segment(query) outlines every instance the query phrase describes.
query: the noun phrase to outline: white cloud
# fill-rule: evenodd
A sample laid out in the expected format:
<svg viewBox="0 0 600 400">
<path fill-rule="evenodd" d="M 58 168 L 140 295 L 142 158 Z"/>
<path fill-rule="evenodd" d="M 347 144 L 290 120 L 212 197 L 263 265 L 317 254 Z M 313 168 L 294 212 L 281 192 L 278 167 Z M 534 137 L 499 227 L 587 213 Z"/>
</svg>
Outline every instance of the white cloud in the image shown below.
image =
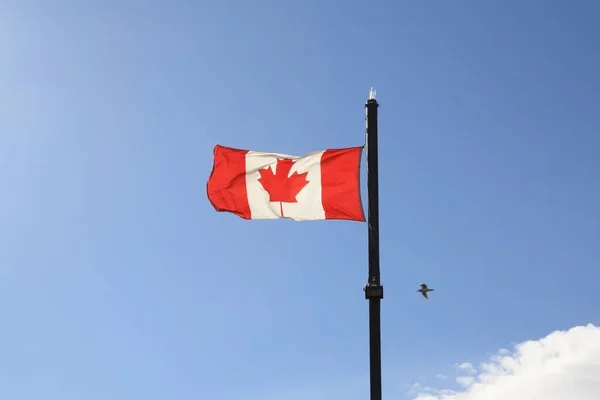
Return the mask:
<svg viewBox="0 0 600 400">
<path fill-rule="evenodd" d="M 466 362 L 457 366 L 458 370 L 462 370 L 471 375 L 473 375 L 477 373 L 477 371 L 470 362 Z"/>
<path fill-rule="evenodd" d="M 436 378 L 444 380 L 448 379 L 448 377 L 442 374 L 438 374 L 437 376 L 436 374 Z"/>
<path fill-rule="evenodd" d="M 506 349 L 500 349 L 498 352 L 499 355 L 502 356 L 506 355 L 510 355 L 510 351 Z"/>
<path fill-rule="evenodd" d="M 513 353 L 503 349 L 497 354 L 491 357 L 489 361 L 480 365 L 477 369 L 469 363 L 460 364 L 459 369 L 477 376 L 466 376 L 458 377 L 457 382 L 464 387 L 459 391 L 447 389 L 442 390 L 414 385 L 412 392 L 417 394 L 414 400 L 570 400 L 600 400 L 600 328 L 590 324 L 573 328 L 567 331 L 556 331 L 542 339 L 534 341 L 527 341 L 516 346 Z"/>
<path fill-rule="evenodd" d="M 414 383 L 411 388 L 409 392 L 410 393 L 418 395 L 417 400 L 434 400 L 439 399 L 432 395 L 442 396 L 439 398 L 444 398 L 443 396 L 448 396 L 456 393 L 452 390 L 446 389 L 436 389 L 428 386 L 424 386 L 418 383 Z"/>
<path fill-rule="evenodd" d="M 456 382 L 460 385 L 464 387 L 468 387 L 472 385 L 475 381 L 475 378 L 471 376 L 461 376 L 456 378 Z"/>
</svg>

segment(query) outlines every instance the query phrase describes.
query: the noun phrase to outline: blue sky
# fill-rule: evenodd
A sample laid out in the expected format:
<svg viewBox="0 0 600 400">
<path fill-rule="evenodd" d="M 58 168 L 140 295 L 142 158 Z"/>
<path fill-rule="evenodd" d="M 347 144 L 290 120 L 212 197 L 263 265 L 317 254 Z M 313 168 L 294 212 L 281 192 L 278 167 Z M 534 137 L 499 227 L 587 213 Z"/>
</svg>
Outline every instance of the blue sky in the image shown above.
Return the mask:
<svg viewBox="0 0 600 400">
<path fill-rule="evenodd" d="M 382 304 L 384 396 L 389 399 L 408 399 L 411 384 L 440 385 L 438 374 L 453 376 L 457 362 L 478 362 L 500 348 L 587 323 L 599 324 L 600 296 L 600 160 L 600 35 L 598 2 L 520 1 L 496 2 L 438 1 L 317 2 L 245 1 L 9 1 L 0 4 L 0 398 L 13 400 L 198 399 L 231 400 L 368 399 L 368 305 L 361 290 L 367 278 L 367 225 L 348 221 L 248 221 L 214 211 L 207 200 L 205 184 L 211 169 L 213 145 L 297 154 L 328 148 L 361 145 L 364 140 L 364 106 L 371 84 L 376 87 L 380 106 L 380 192 L 382 281 L 387 295 Z M 426 302 L 416 291 L 422 281 L 437 289 Z"/>
</svg>

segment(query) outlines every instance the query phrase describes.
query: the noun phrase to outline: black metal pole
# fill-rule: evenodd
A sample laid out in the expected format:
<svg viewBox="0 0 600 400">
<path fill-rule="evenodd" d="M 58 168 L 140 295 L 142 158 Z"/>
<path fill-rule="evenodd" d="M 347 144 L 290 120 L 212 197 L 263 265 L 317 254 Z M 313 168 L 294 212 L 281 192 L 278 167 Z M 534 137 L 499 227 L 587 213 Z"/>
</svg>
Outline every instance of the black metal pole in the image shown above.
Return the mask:
<svg viewBox="0 0 600 400">
<path fill-rule="evenodd" d="M 382 400 L 381 351 L 381 334 L 380 311 L 380 302 L 383 298 L 383 287 L 380 283 L 379 244 L 378 165 L 378 104 L 375 98 L 375 92 L 372 88 L 366 106 L 366 147 L 367 169 L 368 201 L 368 237 L 369 263 L 368 282 L 365 288 L 365 298 L 369 300 L 369 326 L 370 348 L 370 400 Z"/>
</svg>

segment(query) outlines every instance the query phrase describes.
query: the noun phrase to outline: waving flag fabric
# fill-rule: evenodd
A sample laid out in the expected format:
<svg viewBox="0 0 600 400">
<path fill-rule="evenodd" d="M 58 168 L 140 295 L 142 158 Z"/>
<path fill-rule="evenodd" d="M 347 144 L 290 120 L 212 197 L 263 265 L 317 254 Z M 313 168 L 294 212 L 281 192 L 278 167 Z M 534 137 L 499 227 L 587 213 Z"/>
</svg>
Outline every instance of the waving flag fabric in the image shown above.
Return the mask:
<svg viewBox="0 0 600 400">
<path fill-rule="evenodd" d="M 214 149 L 214 164 L 207 186 L 208 198 L 217 211 L 233 213 L 244 219 L 274 219 L 285 218 L 297 221 L 335 219 L 365 221 L 360 194 L 360 179 L 359 175 L 362 147 L 323 150 L 314 152 L 301 156 L 236 149 L 217 145 Z"/>
</svg>

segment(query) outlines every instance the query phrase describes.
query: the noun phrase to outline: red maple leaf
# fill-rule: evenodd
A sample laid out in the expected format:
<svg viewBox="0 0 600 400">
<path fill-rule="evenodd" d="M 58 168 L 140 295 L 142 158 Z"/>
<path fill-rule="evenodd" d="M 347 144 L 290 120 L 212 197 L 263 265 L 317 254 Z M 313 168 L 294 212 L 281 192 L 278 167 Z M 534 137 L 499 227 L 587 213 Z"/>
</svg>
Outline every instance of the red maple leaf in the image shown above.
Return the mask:
<svg viewBox="0 0 600 400">
<path fill-rule="evenodd" d="M 300 174 L 296 171 L 290 176 L 288 176 L 291 169 L 294 163 L 293 159 L 277 159 L 275 174 L 272 168 L 268 167 L 259 171 L 261 176 L 258 180 L 268 193 L 271 202 L 280 202 L 280 210 L 283 218 L 283 212 L 282 203 L 297 203 L 296 196 L 309 182 L 305 179 L 308 172 Z"/>
</svg>

